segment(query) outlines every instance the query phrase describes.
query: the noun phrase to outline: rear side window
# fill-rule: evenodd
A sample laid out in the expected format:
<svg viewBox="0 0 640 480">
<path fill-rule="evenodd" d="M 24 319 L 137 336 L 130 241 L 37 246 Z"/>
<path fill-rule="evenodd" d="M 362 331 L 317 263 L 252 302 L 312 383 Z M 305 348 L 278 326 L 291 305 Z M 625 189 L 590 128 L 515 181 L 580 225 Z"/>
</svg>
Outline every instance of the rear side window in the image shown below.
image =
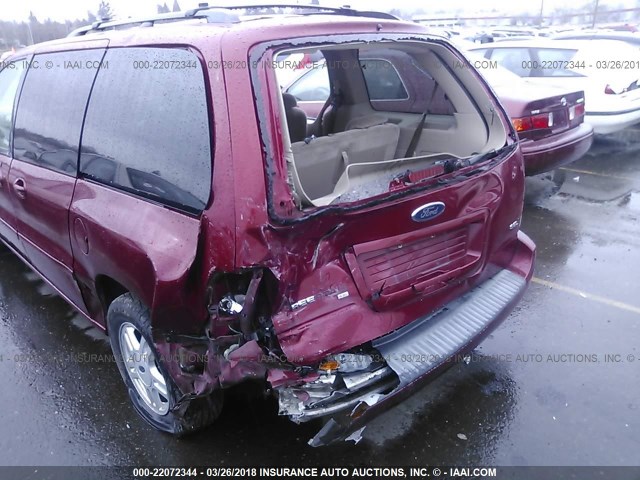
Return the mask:
<svg viewBox="0 0 640 480">
<path fill-rule="evenodd" d="M 495 48 L 492 53 L 491 60 L 495 60 L 502 66 L 521 77 L 529 77 L 533 66 L 534 65 L 531 58 L 530 52 L 528 48 L 502 48 L 504 49 Z"/>
<path fill-rule="evenodd" d="M 18 104 L 13 142 L 14 158 L 66 174 L 75 175 L 77 171 L 78 153 L 82 124 L 91 87 L 105 50 L 84 50 L 80 51 L 35 55 L 27 73 Z"/>
<path fill-rule="evenodd" d="M 0 73 L 0 153 L 8 154 L 10 146 L 10 136 L 13 118 L 13 111 L 15 98 L 22 74 L 24 70 L 25 60 L 20 60 L 6 66 Z"/>
<path fill-rule="evenodd" d="M 540 77 L 574 77 L 583 75 L 577 71 L 572 69 L 572 62 L 578 50 L 572 49 L 546 48 L 536 49 L 539 64 L 539 69 L 533 69 L 531 76 Z"/>
<path fill-rule="evenodd" d="M 380 59 L 361 59 L 360 63 L 363 73 L 369 94 L 370 100 L 404 100 L 409 98 L 407 91 L 396 69 L 391 62 Z"/>
<path fill-rule="evenodd" d="M 326 101 L 330 93 L 330 83 L 326 66 L 325 67 L 324 63 L 309 70 L 288 88 L 287 92 L 293 95 L 299 101 Z"/>
<path fill-rule="evenodd" d="M 109 68 L 102 68 L 97 78 L 88 107 L 82 141 L 80 172 L 86 177 L 165 204 L 191 212 L 202 212 L 208 201 L 211 184 L 211 155 L 209 121 L 203 71 L 197 56 L 185 49 L 153 48 L 127 48 L 109 50 L 104 59 Z"/>
<path fill-rule="evenodd" d="M 407 113 L 424 113 L 446 115 L 450 115 L 455 112 L 455 108 L 442 88 L 428 71 L 422 59 L 415 57 L 413 53 L 388 48 L 364 49 L 359 52 L 359 60 L 372 108 L 379 111 Z"/>
<path fill-rule="evenodd" d="M 490 52 L 491 54 L 491 50 L 487 49 L 475 49 L 471 50 L 472 53 L 485 58 L 489 58 L 491 57 Z"/>
</svg>

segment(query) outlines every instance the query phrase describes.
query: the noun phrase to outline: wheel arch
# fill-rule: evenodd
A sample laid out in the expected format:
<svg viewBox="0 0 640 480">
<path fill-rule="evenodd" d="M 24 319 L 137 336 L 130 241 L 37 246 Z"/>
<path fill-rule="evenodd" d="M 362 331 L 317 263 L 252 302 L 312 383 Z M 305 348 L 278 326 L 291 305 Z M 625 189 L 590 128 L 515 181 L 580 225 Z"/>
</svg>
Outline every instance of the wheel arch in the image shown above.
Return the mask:
<svg viewBox="0 0 640 480">
<path fill-rule="evenodd" d="M 106 320 L 109 307 L 114 300 L 124 294 L 132 292 L 124 285 L 108 275 L 100 274 L 95 278 L 95 288 L 102 307 L 105 320 L 105 330 L 107 334 L 109 334 L 108 323 Z"/>
</svg>

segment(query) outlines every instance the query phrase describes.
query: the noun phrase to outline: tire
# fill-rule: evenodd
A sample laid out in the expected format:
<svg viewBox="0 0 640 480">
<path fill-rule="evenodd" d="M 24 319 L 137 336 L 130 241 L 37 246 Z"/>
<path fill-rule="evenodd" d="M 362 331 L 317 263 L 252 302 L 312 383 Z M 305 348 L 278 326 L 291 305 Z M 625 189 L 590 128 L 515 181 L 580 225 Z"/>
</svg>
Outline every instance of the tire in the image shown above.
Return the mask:
<svg viewBox="0 0 640 480">
<path fill-rule="evenodd" d="M 196 398 L 175 408 L 182 395 L 162 364 L 157 360 L 159 356 L 152 340 L 149 308 L 128 292 L 114 300 L 109 307 L 107 315 L 107 323 L 111 347 L 119 370 L 125 384 L 134 407 L 143 419 L 158 430 L 179 436 L 195 432 L 208 426 L 216 420 L 222 410 L 223 398 L 221 389 L 209 396 Z"/>
</svg>

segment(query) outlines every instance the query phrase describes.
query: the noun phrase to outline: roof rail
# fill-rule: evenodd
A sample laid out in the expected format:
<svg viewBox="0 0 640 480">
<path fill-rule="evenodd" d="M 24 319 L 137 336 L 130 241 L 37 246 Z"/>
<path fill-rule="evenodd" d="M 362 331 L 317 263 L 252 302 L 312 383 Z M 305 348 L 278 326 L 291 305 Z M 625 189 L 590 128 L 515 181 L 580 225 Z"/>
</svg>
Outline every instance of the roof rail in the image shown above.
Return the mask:
<svg viewBox="0 0 640 480">
<path fill-rule="evenodd" d="M 382 19 L 399 20 L 397 17 L 388 13 L 375 11 L 362 11 L 353 9 L 348 6 L 338 7 L 328 7 L 319 5 L 303 4 L 288 4 L 284 3 L 264 4 L 250 4 L 226 5 L 223 7 L 210 6 L 206 3 L 202 3 L 196 8 L 185 12 L 185 16 L 192 15 L 209 10 L 209 9 L 222 8 L 229 10 L 256 10 L 282 8 L 299 10 L 301 14 L 332 14 L 359 17 L 377 18 Z"/>
<path fill-rule="evenodd" d="M 226 8 L 218 8 L 212 7 L 205 10 L 200 8 L 201 11 L 173 12 L 136 18 L 131 18 L 120 20 L 103 20 L 95 22 L 91 25 L 78 28 L 69 33 L 67 37 L 81 36 L 106 30 L 113 30 L 122 28 L 143 27 L 150 27 L 155 25 L 155 23 L 168 23 L 178 21 L 194 19 L 206 19 L 208 23 L 234 23 L 240 21 L 240 16 Z"/>
<path fill-rule="evenodd" d="M 137 18 L 132 18 L 121 20 L 102 20 L 95 22 L 91 25 L 78 28 L 69 33 L 67 37 L 81 36 L 106 30 L 137 27 L 150 27 L 158 23 L 167 23 L 177 21 L 195 19 L 206 19 L 208 23 L 235 23 L 241 21 L 240 15 L 234 11 L 240 10 L 249 11 L 253 10 L 278 9 L 296 10 L 298 14 L 304 15 L 321 14 L 340 15 L 395 20 L 400 19 L 388 13 L 372 11 L 361 11 L 353 9 L 347 6 L 338 8 L 315 5 L 295 4 L 272 4 L 226 5 L 222 7 L 210 6 L 206 3 L 200 3 L 198 7 L 182 12 L 173 12 Z M 277 15 L 279 13 L 260 11 L 256 14 Z"/>
</svg>

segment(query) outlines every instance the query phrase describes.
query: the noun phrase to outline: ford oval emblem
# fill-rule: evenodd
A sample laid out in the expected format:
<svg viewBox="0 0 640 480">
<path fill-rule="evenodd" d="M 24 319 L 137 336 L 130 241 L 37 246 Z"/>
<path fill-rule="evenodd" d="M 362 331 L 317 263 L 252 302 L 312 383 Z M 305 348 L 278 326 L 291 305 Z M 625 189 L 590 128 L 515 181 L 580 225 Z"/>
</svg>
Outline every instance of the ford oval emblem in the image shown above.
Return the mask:
<svg viewBox="0 0 640 480">
<path fill-rule="evenodd" d="M 421 206 L 414 210 L 411 215 L 412 220 L 416 222 L 423 222 L 428 221 L 438 216 L 444 212 L 445 208 L 445 204 L 442 202 L 433 202 Z"/>
</svg>

